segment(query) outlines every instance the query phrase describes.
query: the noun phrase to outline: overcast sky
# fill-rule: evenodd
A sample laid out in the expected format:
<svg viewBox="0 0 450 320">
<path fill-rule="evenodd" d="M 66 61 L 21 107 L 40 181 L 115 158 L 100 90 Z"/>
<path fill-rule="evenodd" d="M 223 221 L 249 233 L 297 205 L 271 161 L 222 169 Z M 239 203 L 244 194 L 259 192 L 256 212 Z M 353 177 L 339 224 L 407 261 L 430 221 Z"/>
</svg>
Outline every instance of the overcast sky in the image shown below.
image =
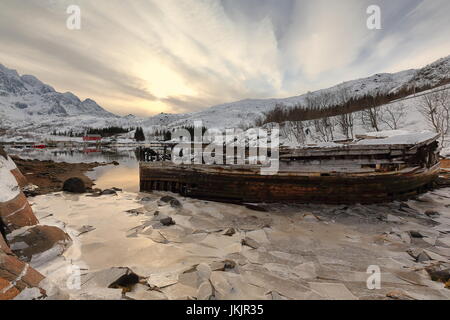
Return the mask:
<svg viewBox="0 0 450 320">
<path fill-rule="evenodd" d="M 330 86 L 349 80 L 383 72 L 391 72 L 420 67 L 450 54 L 450 1 L 446 0 L 242 0 L 19 0 L 0 0 L 0 63 L 23 74 L 32 74 L 62 92 L 70 91 L 82 98 L 92 98 L 105 108 L 119 114 L 134 114 L 145 116 L 162 112 L 177 113 L 197 111 L 212 105 L 249 98 L 287 97 Z M 382 30 L 369 30 L 366 25 L 368 5 L 378 4 L 382 11 Z M 66 29 L 67 7 L 76 3 L 81 9 L 81 30 Z"/>
</svg>

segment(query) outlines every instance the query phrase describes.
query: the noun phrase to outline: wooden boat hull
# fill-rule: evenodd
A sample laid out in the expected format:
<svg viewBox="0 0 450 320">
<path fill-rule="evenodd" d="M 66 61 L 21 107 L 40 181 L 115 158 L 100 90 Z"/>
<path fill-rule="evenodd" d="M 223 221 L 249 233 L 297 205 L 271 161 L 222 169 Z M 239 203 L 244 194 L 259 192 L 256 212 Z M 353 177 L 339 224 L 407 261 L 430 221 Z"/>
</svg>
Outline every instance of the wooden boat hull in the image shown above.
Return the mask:
<svg viewBox="0 0 450 320">
<path fill-rule="evenodd" d="M 348 174 L 322 175 L 291 173 L 281 173 L 271 176 L 264 176 L 253 170 L 217 167 L 211 167 L 207 169 L 203 166 L 191 166 L 187 167 L 171 165 L 160 163 L 141 163 L 140 167 L 141 191 L 170 191 L 190 197 L 215 201 L 241 203 L 280 202 L 343 204 L 361 203 L 365 204 L 385 202 L 401 199 L 405 199 L 424 191 L 437 179 L 440 169 L 438 164 L 431 168 L 418 168 L 393 172 L 370 174 Z"/>
</svg>

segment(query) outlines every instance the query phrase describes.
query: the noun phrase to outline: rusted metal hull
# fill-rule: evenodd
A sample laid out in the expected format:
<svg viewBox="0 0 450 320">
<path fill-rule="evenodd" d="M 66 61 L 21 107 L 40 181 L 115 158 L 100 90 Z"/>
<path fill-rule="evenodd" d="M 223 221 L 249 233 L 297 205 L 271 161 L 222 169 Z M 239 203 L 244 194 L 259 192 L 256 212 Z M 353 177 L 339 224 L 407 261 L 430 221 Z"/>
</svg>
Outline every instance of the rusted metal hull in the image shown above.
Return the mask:
<svg viewBox="0 0 450 320">
<path fill-rule="evenodd" d="M 429 168 L 419 168 L 397 172 L 392 172 L 372 174 L 343 174 L 324 176 L 309 174 L 302 174 L 282 173 L 271 176 L 264 176 L 253 170 L 240 170 L 215 167 L 206 169 L 193 166 L 189 167 L 140 163 L 140 183 L 141 191 L 169 191 L 181 194 L 185 196 L 215 201 L 240 203 L 279 202 L 342 204 L 360 203 L 364 204 L 386 202 L 407 198 L 422 192 L 436 180 L 439 174 L 439 165 Z"/>
</svg>

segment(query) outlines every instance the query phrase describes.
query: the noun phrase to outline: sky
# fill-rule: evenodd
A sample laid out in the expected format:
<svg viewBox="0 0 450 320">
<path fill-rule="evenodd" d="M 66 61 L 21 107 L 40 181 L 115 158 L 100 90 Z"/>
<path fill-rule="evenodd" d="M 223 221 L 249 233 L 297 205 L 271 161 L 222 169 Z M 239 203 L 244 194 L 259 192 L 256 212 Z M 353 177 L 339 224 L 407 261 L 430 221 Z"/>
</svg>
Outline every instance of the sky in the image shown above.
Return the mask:
<svg viewBox="0 0 450 320">
<path fill-rule="evenodd" d="M 0 0 L 0 63 L 23 74 L 32 74 L 61 92 L 71 92 L 83 99 L 91 98 L 108 110 L 121 115 L 134 114 L 141 116 L 149 116 L 160 113 L 184 113 L 198 111 L 218 104 L 253 98 L 280 98 L 298 95 L 377 73 L 394 72 L 421 67 L 450 54 L 450 0 L 440 0 L 193 0 Z M 81 28 L 76 30 L 67 29 L 67 9 L 72 4 L 80 7 Z M 378 5 L 381 10 L 381 29 L 372 30 L 367 27 L 369 5 Z"/>
</svg>

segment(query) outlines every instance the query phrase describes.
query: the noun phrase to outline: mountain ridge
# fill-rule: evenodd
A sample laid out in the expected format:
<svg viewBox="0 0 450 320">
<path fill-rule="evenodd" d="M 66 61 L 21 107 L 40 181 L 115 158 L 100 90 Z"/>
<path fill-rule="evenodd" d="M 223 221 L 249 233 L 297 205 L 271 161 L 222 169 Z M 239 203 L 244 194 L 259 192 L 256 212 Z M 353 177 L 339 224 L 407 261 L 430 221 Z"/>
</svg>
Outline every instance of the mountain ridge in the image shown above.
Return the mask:
<svg viewBox="0 0 450 320">
<path fill-rule="evenodd" d="M 202 121 L 204 126 L 218 128 L 247 127 L 253 125 L 257 119 L 278 105 L 288 106 L 305 105 L 307 97 L 325 94 L 335 95 L 343 88 L 348 91 L 352 99 L 367 95 L 386 94 L 408 88 L 414 87 L 435 86 L 443 83 L 450 82 L 450 55 L 436 61 L 420 69 L 413 69 L 392 73 L 380 73 L 364 78 L 344 82 L 331 87 L 287 98 L 255 99 L 246 99 L 234 102 L 215 105 L 201 111 L 182 114 L 171 114 L 163 113 L 147 118 L 130 115 L 122 117 L 114 114 L 104 109 L 93 100 L 88 98 L 82 101 L 71 92 L 59 93 L 51 86 L 40 81 L 37 77 L 30 75 L 19 75 L 17 71 L 8 68 L 0 64 L 0 115 L 3 119 L 3 126 L 38 130 L 44 127 L 46 131 L 51 126 L 58 126 L 80 130 L 89 127 L 124 126 L 142 126 L 148 129 L 172 128 L 192 125 L 194 121 Z"/>
</svg>

